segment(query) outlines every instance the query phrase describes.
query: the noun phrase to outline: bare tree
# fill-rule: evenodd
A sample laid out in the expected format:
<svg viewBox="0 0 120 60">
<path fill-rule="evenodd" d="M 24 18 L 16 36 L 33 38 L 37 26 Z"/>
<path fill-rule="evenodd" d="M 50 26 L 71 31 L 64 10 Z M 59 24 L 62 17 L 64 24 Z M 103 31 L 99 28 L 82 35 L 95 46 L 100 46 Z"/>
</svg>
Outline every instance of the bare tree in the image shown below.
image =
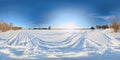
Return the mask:
<svg viewBox="0 0 120 60">
<path fill-rule="evenodd" d="M 13 24 L 12 23 L 8 23 L 2 20 L 0 20 L 0 30 L 2 30 L 4 32 L 9 30 L 13 30 L 12 27 L 13 29 Z"/>
<path fill-rule="evenodd" d="M 3 20 L 0 19 L 0 30 L 3 32 L 10 30 L 21 30 L 23 28 L 21 27 L 15 27 L 14 28 L 13 23 L 8 23 Z"/>
<path fill-rule="evenodd" d="M 119 22 L 117 17 L 115 17 L 112 19 L 111 26 L 110 27 L 114 29 L 114 32 L 118 32 L 120 26 L 120 22 Z"/>
</svg>

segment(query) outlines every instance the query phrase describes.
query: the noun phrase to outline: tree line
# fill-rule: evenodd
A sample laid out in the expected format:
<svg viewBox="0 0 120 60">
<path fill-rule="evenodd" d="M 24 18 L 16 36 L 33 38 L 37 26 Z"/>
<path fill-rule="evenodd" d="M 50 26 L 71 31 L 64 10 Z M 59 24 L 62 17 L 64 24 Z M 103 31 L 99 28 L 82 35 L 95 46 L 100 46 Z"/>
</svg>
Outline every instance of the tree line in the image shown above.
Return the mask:
<svg viewBox="0 0 120 60">
<path fill-rule="evenodd" d="M 1 22 L 0 20 L 0 30 L 3 32 L 10 30 L 19 30 L 23 28 L 21 27 L 15 27 L 14 28 L 13 23 L 8 23 L 4 21 Z"/>
<path fill-rule="evenodd" d="M 120 31 L 120 23 L 116 18 L 114 19 L 113 19 L 110 25 L 96 25 L 96 29 L 103 29 L 111 28 L 115 30 L 113 31 L 116 32 Z M 95 29 L 94 27 L 91 27 L 91 29 Z"/>
<path fill-rule="evenodd" d="M 107 25 L 97 25 L 96 28 L 99 29 L 106 29 L 110 27 Z"/>
</svg>

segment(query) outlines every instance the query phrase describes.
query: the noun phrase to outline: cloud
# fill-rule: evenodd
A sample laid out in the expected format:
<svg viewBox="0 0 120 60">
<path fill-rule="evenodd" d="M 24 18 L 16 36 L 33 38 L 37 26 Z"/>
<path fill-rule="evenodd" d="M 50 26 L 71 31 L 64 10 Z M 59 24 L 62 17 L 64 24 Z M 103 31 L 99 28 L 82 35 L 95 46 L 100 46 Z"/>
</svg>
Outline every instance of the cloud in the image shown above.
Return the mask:
<svg viewBox="0 0 120 60">
<path fill-rule="evenodd" d="M 49 57 L 47 58 L 56 58 L 58 57 L 52 54 L 47 56 Z"/>
<path fill-rule="evenodd" d="M 112 20 L 118 17 L 111 15 L 109 16 L 93 16 L 93 18 L 99 18 L 105 20 Z"/>
</svg>

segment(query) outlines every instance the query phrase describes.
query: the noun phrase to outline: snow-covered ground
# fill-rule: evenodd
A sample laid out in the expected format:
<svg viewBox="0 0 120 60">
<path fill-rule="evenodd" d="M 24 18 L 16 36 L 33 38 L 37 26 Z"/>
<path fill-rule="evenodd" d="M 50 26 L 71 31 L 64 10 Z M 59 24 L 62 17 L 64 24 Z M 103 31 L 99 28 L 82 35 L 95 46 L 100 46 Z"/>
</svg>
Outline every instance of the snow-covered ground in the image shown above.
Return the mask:
<svg viewBox="0 0 120 60">
<path fill-rule="evenodd" d="M 107 30 L 19 30 L 17 31 L 13 31 L 1 32 L 0 35 L 0 60 L 18 59 L 32 59 L 49 60 L 67 60 L 65 59 L 72 60 L 119 60 L 120 56 L 120 33 L 107 32 L 110 30 L 105 31 Z"/>
</svg>

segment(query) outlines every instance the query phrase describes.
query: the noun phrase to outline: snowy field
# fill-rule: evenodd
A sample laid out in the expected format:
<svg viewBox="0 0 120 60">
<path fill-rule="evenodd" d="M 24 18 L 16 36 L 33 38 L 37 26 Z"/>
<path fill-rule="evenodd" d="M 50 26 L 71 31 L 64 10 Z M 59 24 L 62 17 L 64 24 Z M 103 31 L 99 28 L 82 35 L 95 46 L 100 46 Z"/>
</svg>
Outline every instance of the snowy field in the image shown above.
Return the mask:
<svg viewBox="0 0 120 60">
<path fill-rule="evenodd" d="M 0 34 L 0 60 L 10 60 L 15 59 L 13 60 L 21 59 L 23 60 L 23 59 L 27 60 L 26 59 L 30 60 L 28 59 L 49 60 L 119 60 L 120 58 L 120 33 L 112 33 L 108 31 L 102 30 L 20 30 L 16 31 L 12 31 L 2 32 Z"/>
</svg>

